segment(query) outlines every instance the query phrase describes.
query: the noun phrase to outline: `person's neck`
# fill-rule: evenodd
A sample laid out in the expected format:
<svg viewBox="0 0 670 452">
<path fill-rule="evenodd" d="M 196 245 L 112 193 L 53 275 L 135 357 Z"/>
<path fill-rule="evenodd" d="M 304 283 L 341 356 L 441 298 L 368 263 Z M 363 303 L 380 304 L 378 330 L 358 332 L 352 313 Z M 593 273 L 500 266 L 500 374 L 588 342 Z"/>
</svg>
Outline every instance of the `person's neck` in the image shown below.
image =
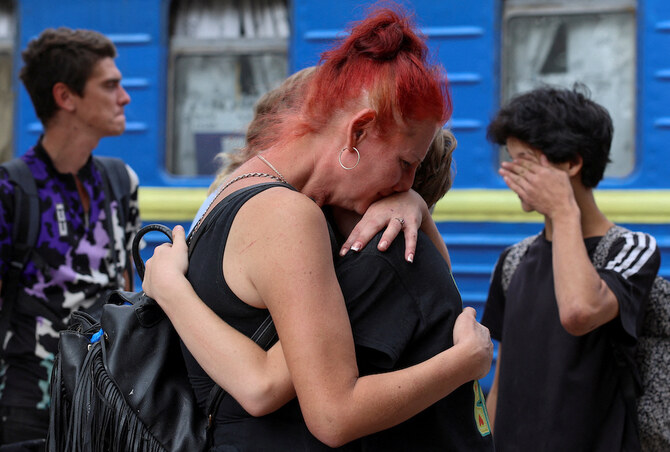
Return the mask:
<svg viewBox="0 0 670 452">
<path fill-rule="evenodd" d="M 81 168 L 85 165 L 98 143 L 98 139 L 92 139 L 82 134 L 76 133 L 76 130 L 56 126 L 46 127 L 42 140 L 42 145 L 52 162 L 57 171 L 64 174 L 77 174 Z"/>
<path fill-rule="evenodd" d="M 326 205 L 328 197 L 327 192 L 323 187 L 327 185 L 325 175 L 328 171 L 324 171 L 320 164 L 325 160 L 324 156 L 315 155 L 316 152 L 325 152 L 316 140 L 310 137 L 301 137 L 282 147 L 273 147 L 260 154 L 283 176 L 290 185 L 313 200 L 320 206 Z M 243 165 L 235 174 L 253 171 L 262 172 L 277 175 L 272 168 L 257 158 L 252 158 Z M 337 154 L 333 152 L 335 160 Z"/>
<path fill-rule="evenodd" d="M 597 205 L 595 199 L 593 189 L 582 187 L 574 190 L 575 199 L 580 211 L 580 223 L 583 238 L 596 237 L 602 236 L 614 225 L 603 213 Z M 553 225 L 550 219 L 545 216 L 545 232 L 547 240 L 552 240 L 553 234 Z"/>
</svg>

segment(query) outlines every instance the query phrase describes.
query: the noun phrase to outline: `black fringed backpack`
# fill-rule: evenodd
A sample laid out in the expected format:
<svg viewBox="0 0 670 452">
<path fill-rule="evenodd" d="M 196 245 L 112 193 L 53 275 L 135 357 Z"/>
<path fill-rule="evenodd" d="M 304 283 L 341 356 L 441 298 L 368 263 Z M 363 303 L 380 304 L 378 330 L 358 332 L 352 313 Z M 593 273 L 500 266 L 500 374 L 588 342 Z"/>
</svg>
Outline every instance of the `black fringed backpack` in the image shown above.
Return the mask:
<svg viewBox="0 0 670 452">
<path fill-rule="evenodd" d="M 99 322 L 86 313 L 73 312 L 69 328 L 60 333 L 59 352 L 54 365 L 51 380 L 50 424 L 47 439 L 47 452 L 116 452 L 203 451 L 207 445 L 207 418 L 213 416 L 224 393 L 223 389 L 217 385 L 211 390 L 207 405 L 208 417 L 199 409 L 188 378 L 178 335 L 167 317 L 157 303 L 142 292 L 113 291 L 109 296 Z M 143 279 L 145 268 L 138 251 L 140 239 L 149 231 L 161 231 L 171 239 L 171 231 L 163 225 L 149 225 L 142 228 L 133 241 L 132 252 L 138 273 Z M 272 319 L 268 317 L 252 337 L 259 345 L 267 349 L 277 338 Z"/>
</svg>

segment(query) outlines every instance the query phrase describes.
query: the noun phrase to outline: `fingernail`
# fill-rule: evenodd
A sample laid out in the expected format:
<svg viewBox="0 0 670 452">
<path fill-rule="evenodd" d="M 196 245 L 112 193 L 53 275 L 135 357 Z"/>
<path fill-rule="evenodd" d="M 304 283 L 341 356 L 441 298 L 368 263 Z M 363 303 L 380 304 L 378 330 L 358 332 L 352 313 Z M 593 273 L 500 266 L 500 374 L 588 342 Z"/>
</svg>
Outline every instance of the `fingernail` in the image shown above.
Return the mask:
<svg viewBox="0 0 670 452">
<path fill-rule="evenodd" d="M 361 248 L 361 245 L 358 241 L 351 246 L 351 250 L 358 252 Z"/>
<path fill-rule="evenodd" d="M 379 243 L 379 249 L 386 249 L 388 246 L 388 242 L 385 240 Z"/>
<path fill-rule="evenodd" d="M 414 256 L 413 254 L 409 254 L 406 259 L 409 263 L 413 263 Z"/>
</svg>

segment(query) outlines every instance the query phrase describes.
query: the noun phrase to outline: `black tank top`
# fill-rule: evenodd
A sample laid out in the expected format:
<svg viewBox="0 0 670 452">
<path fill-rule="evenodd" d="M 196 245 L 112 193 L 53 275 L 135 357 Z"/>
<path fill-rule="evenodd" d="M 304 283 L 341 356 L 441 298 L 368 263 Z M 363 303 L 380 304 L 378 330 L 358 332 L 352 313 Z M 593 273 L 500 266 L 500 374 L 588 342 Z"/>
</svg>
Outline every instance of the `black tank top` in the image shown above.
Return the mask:
<svg viewBox="0 0 670 452">
<path fill-rule="evenodd" d="M 216 205 L 193 234 L 187 276 L 197 294 L 216 314 L 233 327 L 250 337 L 267 316 L 269 311 L 250 306 L 236 296 L 225 281 L 222 270 L 222 262 L 226 244 L 233 220 L 241 207 L 254 196 L 270 188 L 276 187 L 293 188 L 284 184 L 274 183 L 265 183 L 244 188 L 230 195 Z M 265 451 L 308 451 L 331 450 L 311 435 L 306 426 L 296 399 L 269 415 L 256 418 L 247 413 L 230 395 L 226 393 L 216 414 L 213 431 L 214 450 Z M 204 412 L 209 393 L 214 383 L 182 343 L 182 348 L 190 379 L 199 405 Z M 342 450 L 358 450 L 353 443 Z"/>
<path fill-rule="evenodd" d="M 249 337 L 269 314 L 267 310 L 253 307 L 239 299 L 231 290 L 225 280 L 222 270 L 222 262 L 227 240 L 233 220 L 241 207 L 255 195 L 273 187 L 288 187 L 283 184 L 270 183 L 247 187 L 233 193 L 218 203 L 203 220 L 191 239 L 187 277 L 197 294 L 210 309 L 232 326 Z M 184 350 L 189 373 L 199 405 L 204 408 L 210 390 L 214 383 L 194 359 L 188 350 Z"/>
</svg>

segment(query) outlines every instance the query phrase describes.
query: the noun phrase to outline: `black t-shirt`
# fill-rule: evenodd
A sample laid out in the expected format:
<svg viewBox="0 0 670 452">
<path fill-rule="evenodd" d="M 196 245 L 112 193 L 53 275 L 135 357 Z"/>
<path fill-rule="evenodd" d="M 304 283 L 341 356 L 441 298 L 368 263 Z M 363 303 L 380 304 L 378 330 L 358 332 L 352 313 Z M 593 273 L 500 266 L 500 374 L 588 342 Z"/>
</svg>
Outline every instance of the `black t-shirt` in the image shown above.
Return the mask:
<svg viewBox="0 0 670 452">
<path fill-rule="evenodd" d="M 404 261 L 404 242 L 401 236 L 385 254 L 376 251 L 379 235 L 361 253 L 351 253 L 336 263 L 336 272 L 343 291 L 352 324 L 359 368 L 363 375 L 398 369 L 423 361 L 453 345 L 452 335 L 455 319 L 462 310 L 460 296 L 446 264 L 430 241 L 421 233 L 418 242 L 415 263 L 409 264 Z M 404 451 L 409 450 L 491 451 L 492 443 L 483 397 L 477 383 L 470 382 L 415 417 L 391 429 L 353 441 L 338 450 Z M 219 203 L 202 223 L 187 275 L 197 293 L 210 308 L 231 325 L 249 336 L 267 315 L 267 311 L 254 308 L 239 300 L 228 287 L 221 271 L 213 273 L 212 269 L 220 269 L 225 245 L 232 222 L 239 208 L 250 198 L 261 191 L 276 184 L 263 184 L 241 190 Z M 312 436 L 306 426 L 296 399 L 268 416 L 253 418 L 231 396 L 226 395 L 218 411 L 213 432 L 217 450 L 312 451 L 331 450 Z M 213 383 L 184 346 L 185 358 L 196 396 L 203 409 Z"/>
<path fill-rule="evenodd" d="M 620 313 L 615 319 L 583 336 L 571 336 L 560 324 L 552 270 L 552 244 L 542 236 L 531 244 L 511 279 L 506 295 L 501 286 L 502 265 L 507 251 L 501 255 L 493 275 L 482 323 L 488 327 L 493 338 L 501 341 L 502 349 L 494 439 L 497 451 L 619 451 L 635 432 L 630 432 L 629 413 L 622 392 L 622 369 L 615 361 L 615 347 L 631 359 L 646 298 L 659 266 L 659 254 L 654 241 L 647 234 L 635 233 L 618 239 L 610 249 L 605 268 L 597 271 L 618 299 Z M 601 237 L 585 239 L 585 244 L 590 257 L 593 253 Z"/>
<path fill-rule="evenodd" d="M 400 369 L 422 362 L 453 346 L 453 329 L 456 318 L 462 311 L 462 301 L 448 266 L 428 237 L 419 232 L 415 262 L 407 263 L 404 258 L 405 243 L 401 235 L 386 252 L 379 252 L 376 247 L 381 237 L 381 232 L 360 253 L 350 253 L 336 262 L 336 271 L 347 305 L 352 327 L 360 373 L 364 375 Z M 483 396 L 477 382 L 469 382 L 458 388 L 449 395 L 407 421 L 392 428 L 360 439 L 364 450 L 431 451 L 491 451 L 493 448 Z"/>
</svg>

